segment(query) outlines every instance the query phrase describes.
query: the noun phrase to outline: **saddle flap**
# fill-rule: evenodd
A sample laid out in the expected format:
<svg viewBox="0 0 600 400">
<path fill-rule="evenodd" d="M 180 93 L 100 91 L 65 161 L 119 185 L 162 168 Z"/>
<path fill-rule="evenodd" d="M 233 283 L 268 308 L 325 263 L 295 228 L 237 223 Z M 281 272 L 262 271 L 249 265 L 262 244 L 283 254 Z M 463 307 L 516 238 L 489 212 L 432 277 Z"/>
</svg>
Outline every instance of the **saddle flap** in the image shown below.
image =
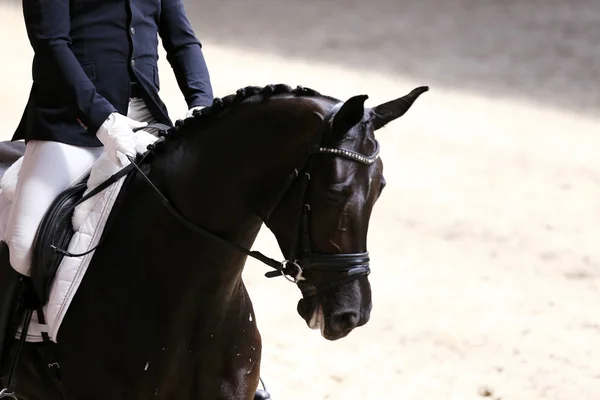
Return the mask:
<svg viewBox="0 0 600 400">
<path fill-rule="evenodd" d="M 61 193 L 53 202 L 48 209 L 39 226 L 33 244 L 31 268 L 31 277 L 35 291 L 43 307 L 48 301 L 53 280 L 61 261 L 64 256 L 52 248 L 52 244 L 59 248 L 67 248 L 75 232 L 71 220 L 76 203 L 82 198 L 87 186 L 88 174 L 79 181 Z"/>
</svg>

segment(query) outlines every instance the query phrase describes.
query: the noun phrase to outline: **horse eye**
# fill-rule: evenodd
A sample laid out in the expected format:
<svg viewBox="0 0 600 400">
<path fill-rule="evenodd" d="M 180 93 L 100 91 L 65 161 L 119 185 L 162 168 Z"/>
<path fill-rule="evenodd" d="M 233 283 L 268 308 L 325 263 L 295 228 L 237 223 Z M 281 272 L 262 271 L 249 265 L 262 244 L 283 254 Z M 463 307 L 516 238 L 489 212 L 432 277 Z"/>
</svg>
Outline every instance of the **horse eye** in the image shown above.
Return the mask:
<svg viewBox="0 0 600 400">
<path fill-rule="evenodd" d="M 345 204 L 348 196 L 348 192 L 347 188 L 341 185 L 333 185 L 328 187 L 325 193 L 325 198 L 327 201 L 336 205 Z"/>
<path fill-rule="evenodd" d="M 382 192 L 386 185 L 386 183 L 385 179 L 382 179 L 380 186 L 379 193 L 380 196 Z"/>
</svg>

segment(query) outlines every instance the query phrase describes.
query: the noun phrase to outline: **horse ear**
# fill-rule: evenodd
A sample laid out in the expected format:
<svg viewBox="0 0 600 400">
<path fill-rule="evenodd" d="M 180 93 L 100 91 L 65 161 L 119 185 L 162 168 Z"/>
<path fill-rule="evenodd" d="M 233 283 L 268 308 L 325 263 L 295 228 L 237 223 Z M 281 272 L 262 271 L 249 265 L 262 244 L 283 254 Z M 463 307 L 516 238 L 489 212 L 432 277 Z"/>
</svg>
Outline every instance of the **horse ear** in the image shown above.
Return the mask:
<svg viewBox="0 0 600 400">
<path fill-rule="evenodd" d="M 363 119 L 364 115 L 364 103 L 368 97 L 367 95 L 359 95 L 350 98 L 342 105 L 333 118 L 332 125 L 333 136 L 339 139 L 355 125 Z"/>
<path fill-rule="evenodd" d="M 371 118 L 375 130 L 380 129 L 388 123 L 400 117 L 405 114 L 420 95 L 429 90 L 428 86 L 423 86 L 414 89 L 408 94 L 395 100 L 379 105 L 373 108 L 371 112 Z"/>
</svg>

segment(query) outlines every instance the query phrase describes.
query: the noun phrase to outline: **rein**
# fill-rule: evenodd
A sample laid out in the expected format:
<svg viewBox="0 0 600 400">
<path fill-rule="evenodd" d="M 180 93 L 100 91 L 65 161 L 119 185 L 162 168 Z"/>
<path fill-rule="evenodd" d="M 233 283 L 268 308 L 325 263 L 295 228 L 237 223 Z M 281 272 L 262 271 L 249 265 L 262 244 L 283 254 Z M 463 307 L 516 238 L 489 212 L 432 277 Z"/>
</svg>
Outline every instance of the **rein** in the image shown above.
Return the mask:
<svg viewBox="0 0 600 400">
<path fill-rule="evenodd" d="M 185 217 L 159 190 L 139 167 L 156 144 L 164 139 L 164 134 L 156 142 L 148 146 L 148 151 L 137 162 L 133 157 L 127 156 L 131 163 L 113 175 L 73 205 L 73 209 L 78 205 L 130 173 L 137 172 L 141 175 L 164 206 L 179 222 L 191 231 L 197 234 L 203 235 L 228 246 L 267 265 L 275 270 L 264 274 L 268 278 L 283 276 L 289 281 L 297 284 L 301 281 L 306 281 L 304 271 L 319 271 L 342 272 L 346 274 L 346 278 L 321 288 L 320 292 L 353 280 L 359 277 L 370 273 L 368 252 L 336 254 L 323 254 L 313 252 L 310 245 L 309 223 L 310 215 L 310 206 L 306 201 L 310 180 L 310 173 L 313 163 L 313 156 L 319 154 L 333 155 L 366 165 L 371 165 L 379 158 L 379 146 L 377 142 L 374 153 L 368 156 L 349 150 L 319 146 L 327 130 L 331 128 L 331 121 L 339 107 L 334 106 L 324 118 L 325 127 L 317 137 L 301 167 L 295 169 L 288 177 L 284 186 L 276 198 L 274 205 L 263 220 L 266 224 L 291 187 L 298 179 L 302 179 L 302 186 L 301 191 L 304 203 L 300 214 L 300 221 L 296 239 L 286 259 L 282 261 L 278 261 L 267 256 L 259 251 L 247 249 L 197 225 Z M 102 238 L 97 245 L 84 253 L 74 254 L 52 245 L 54 250 L 68 257 L 77 257 L 90 253 L 98 248 L 102 242 Z M 156 122 L 134 130 L 154 128 L 166 133 L 168 126 Z M 304 296 L 315 296 L 317 292 L 316 288 L 312 290 L 301 289 Z"/>
</svg>

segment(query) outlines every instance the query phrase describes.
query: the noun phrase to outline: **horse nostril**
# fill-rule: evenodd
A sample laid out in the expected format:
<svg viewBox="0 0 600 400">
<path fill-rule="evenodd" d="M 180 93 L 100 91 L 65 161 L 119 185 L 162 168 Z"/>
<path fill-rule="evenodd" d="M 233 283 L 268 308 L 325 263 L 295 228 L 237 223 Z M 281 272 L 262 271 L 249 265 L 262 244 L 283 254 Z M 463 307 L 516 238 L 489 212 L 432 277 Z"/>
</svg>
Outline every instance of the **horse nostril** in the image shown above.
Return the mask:
<svg viewBox="0 0 600 400">
<path fill-rule="evenodd" d="M 333 314 L 331 318 L 331 324 L 332 328 L 338 331 L 344 331 L 352 329 L 356 327 L 359 321 L 359 316 L 357 312 L 349 311 Z"/>
</svg>

